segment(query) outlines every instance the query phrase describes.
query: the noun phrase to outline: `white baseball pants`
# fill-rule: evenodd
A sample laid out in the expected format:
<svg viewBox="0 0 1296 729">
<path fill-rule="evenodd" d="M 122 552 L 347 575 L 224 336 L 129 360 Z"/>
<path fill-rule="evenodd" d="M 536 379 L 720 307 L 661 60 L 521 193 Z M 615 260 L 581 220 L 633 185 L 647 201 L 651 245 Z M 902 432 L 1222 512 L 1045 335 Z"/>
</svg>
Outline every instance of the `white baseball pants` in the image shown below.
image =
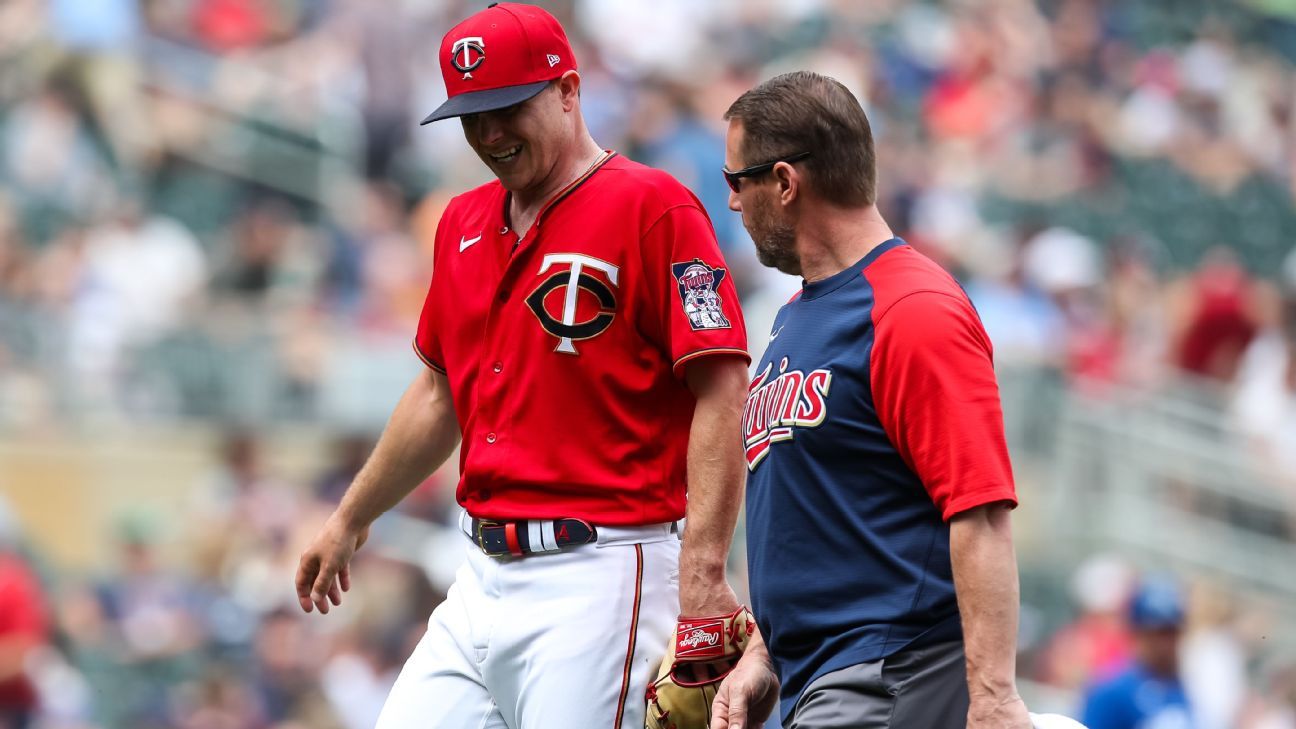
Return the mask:
<svg viewBox="0 0 1296 729">
<path fill-rule="evenodd" d="M 400 673 L 379 718 L 376 729 L 642 729 L 645 717 L 645 692 L 663 657 L 678 614 L 678 574 L 679 538 L 670 524 L 628 528 L 597 527 L 598 541 L 558 553 L 499 558 L 487 556 L 471 543 L 446 600 L 432 613 L 427 632 Z"/>
</svg>

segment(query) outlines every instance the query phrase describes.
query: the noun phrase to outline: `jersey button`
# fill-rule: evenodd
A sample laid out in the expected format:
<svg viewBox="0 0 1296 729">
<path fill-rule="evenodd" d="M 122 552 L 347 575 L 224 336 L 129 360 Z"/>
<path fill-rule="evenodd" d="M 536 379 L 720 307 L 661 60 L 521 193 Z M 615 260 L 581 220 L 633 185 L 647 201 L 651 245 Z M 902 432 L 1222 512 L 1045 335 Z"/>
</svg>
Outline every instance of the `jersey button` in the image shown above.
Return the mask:
<svg viewBox="0 0 1296 729">
<path fill-rule="evenodd" d="M 507 302 L 511 293 L 508 289 L 503 289 L 498 292 L 497 296 L 497 300 L 502 303 Z"/>
<path fill-rule="evenodd" d="M 493 372 L 498 374 L 498 373 L 502 372 L 503 366 L 502 362 L 497 361 L 493 365 Z"/>
<path fill-rule="evenodd" d="M 486 435 L 486 440 L 488 444 L 493 444 L 496 442 L 497 438 L 496 434 L 492 432 Z"/>
</svg>

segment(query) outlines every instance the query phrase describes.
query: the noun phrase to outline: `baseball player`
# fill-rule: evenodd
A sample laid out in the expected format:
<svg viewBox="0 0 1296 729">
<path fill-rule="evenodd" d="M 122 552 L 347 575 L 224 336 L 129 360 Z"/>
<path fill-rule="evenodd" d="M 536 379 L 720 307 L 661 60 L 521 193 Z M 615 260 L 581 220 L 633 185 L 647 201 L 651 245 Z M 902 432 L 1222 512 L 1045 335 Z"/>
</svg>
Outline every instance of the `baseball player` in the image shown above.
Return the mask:
<svg viewBox="0 0 1296 729">
<path fill-rule="evenodd" d="M 763 264 L 804 278 L 802 289 L 775 317 L 767 351 L 757 365 L 742 423 L 748 468 L 747 533 L 752 603 L 766 649 L 750 650 L 719 691 L 715 727 L 740 725 L 744 714 L 769 705 L 771 667 L 782 683 L 780 708 L 786 729 L 1030 729 L 1031 721 L 1014 687 L 1018 583 L 1008 514 L 1016 500 L 988 339 L 966 294 L 944 270 L 894 236 L 874 205 L 876 185 L 874 146 L 868 121 L 858 101 L 838 81 L 799 71 L 777 77 L 743 94 L 727 111 L 726 175 L 731 187 L 730 208 L 741 213 Z"/>
<path fill-rule="evenodd" d="M 296 582 L 301 607 L 326 613 L 350 586 L 349 562 L 374 519 L 399 501 L 460 446 L 458 491 L 467 560 L 393 687 L 377 725 L 382 729 L 641 728 L 645 721 L 645 697 L 678 616 L 735 616 L 739 607 L 723 569 L 741 501 L 743 464 L 736 436 L 749 377 L 742 315 L 709 220 L 698 200 L 673 178 L 598 147 L 582 121 L 576 58 L 559 23 L 540 8 L 497 2 L 448 31 L 438 51 L 448 97 L 423 123 L 458 117 L 467 142 L 498 179 L 452 199 L 440 221 L 435 238 L 434 271 L 413 346 L 426 366 L 405 392 L 374 452 L 314 541 L 302 555 Z M 707 625 L 695 627 L 681 653 L 718 640 Z M 676 525 L 688 513 L 682 540 Z"/>
</svg>

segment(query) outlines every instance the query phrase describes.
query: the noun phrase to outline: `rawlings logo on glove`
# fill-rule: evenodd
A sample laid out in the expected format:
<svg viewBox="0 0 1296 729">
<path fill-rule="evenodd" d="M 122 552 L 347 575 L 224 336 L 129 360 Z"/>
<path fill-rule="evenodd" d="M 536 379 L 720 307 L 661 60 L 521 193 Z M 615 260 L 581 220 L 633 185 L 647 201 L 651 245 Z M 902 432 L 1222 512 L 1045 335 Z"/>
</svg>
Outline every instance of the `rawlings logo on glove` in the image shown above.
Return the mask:
<svg viewBox="0 0 1296 729">
<path fill-rule="evenodd" d="M 677 624 L 674 638 L 658 672 L 658 677 L 647 689 L 646 729 L 707 729 L 711 718 L 711 706 L 721 682 L 735 666 L 755 629 L 754 618 L 744 606 L 728 616 L 682 619 Z"/>
<path fill-rule="evenodd" d="M 712 654 L 723 655 L 722 636 L 723 620 L 699 624 L 695 622 L 680 622 L 677 626 L 677 633 L 676 654 L 677 658 L 694 658 Z"/>
</svg>

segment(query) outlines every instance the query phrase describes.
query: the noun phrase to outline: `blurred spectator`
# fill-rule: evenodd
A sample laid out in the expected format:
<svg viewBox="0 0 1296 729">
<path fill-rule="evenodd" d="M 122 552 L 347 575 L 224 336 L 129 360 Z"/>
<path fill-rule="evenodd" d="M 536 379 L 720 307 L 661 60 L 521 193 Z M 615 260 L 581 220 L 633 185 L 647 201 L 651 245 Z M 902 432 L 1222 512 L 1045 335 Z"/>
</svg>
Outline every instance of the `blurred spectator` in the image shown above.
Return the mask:
<svg viewBox="0 0 1296 729">
<path fill-rule="evenodd" d="M 177 221 L 145 211 L 138 200 L 121 200 L 113 214 L 84 234 L 84 257 L 70 304 L 68 331 L 71 359 L 68 365 L 77 376 L 73 385 L 92 402 L 113 407 L 124 405 L 119 396 L 126 390 L 127 357 L 133 348 L 149 345 L 179 327 L 189 309 L 202 299 L 208 268 L 199 242 Z"/>
<path fill-rule="evenodd" d="M 1196 725 L 1179 673 L 1181 631 L 1185 616 L 1183 599 L 1176 584 L 1165 578 L 1155 578 L 1144 581 L 1135 594 L 1129 608 L 1129 622 L 1134 635 L 1135 649 L 1133 665 L 1114 677 L 1098 683 L 1087 691 L 1082 721 L 1089 729 L 1193 729 Z"/>
<path fill-rule="evenodd" d="M 318 671 L 327 659 L 327 645 L 312 634 L 310 627 L 299 617 L 285 609 L 272 612 L 262 619 L 255 643 L 252 677 L 259 694 L 259 699 L 270 719 L 283 719 L 293 716 L 302 708 L 301 703 L 310 699 L 315 690 Z"/>
<path fill-rule="evenodd" d="M 403 340 L 406 336 L 406 322 L 417 318 L 423 304 L 431 268 L 419 258 L 417 248 L 409 233 L 404 198 L 399 188 L 387 182 L 371 182 L 366 187 L 358 209 L 353 232 L 353 243 L 358 249 L 358 270 L 361 289 L 365 294 L 358 321 L 363 331 L 373 333 L 398 333 Z"/>
<path fill-rule="evenodd" d="M 1248 729 L 1296 729 L 1296 665 L 1286 665 L 1273 672 L 1273 677 L 1266 688 L 1264 700 L 1256 704 L 1249 713 L 1253 716 L 1243 725 Z"/>
<path fill-rule="evenodd" d="M 1107 257 L 1105 318 L 1117 359 L 1109 373 L 1115 382 L 1147 387 L 1154 386 L 1164 379 L 1168 333 L 1164 297 L 1156 266 L 1154 245 L 1149 239 L 1131 236 L 1118 236 L 1110 241 Z"/>
<path fill-rule="evenodd" d="M 27 729 L 36 716 L 37 694 L 28 673 L 31 656 L 47 641 L 49 629 L 46 611 L 48 603 L 35 572 L 16 548 L 17 526 L 4 501 L 0 499 L 0 727 L 7 729 Z"/>
<path fill-rule="evenodd" d="M 1215 248 L 1204 257 L 1196 272 L 1171 292 L 1174 318 L 1174 363 L 1185 373 L 1228 383 L 1234 378 L 1244 352 L 1256 334 L 1258 326 L 1252 281 L 1237 260 L 1236 255 L 1226 248 Z"/>
<path fill-rule="evenodd" d="M 256 700 L 255 691 L 245 676 L 221 667 L 215 667 L 198 681 L 180 688 L 175 710 L 177 729 L 260 729 L 268 724 Z"/>
<path fill-rule="evenodd" d="M 149 516 L 140 513 L 125 517 L 119 529 L 119 572 L 101 582 L 97 590 L 105 615 L 111 626 L 111 639 L 120 646 L 117 660 L 130 671 L 128 680 L 120 686 L 121 693 L 106 698 L 124 709 L 124 717 L 142 729 L 165 726 L 169 723 L 171 691 L 195 673 L 204 637 L 193 601 L 195 593 L 185 575 L 160 562 L 158 527 Z"/>
<path fill-rule="evenodd" d="M 0 130 L 0 178 L 6 182 L 21 213 L 25 232 L 37 242 L 55 232 L 60 224 L 77 217 L 102 211 L 105 206 L 109 183 L 106 167 L 93 142 L 85 122 L 78 113 L 66 88 L 50 82 L 30 97 L 21 99 L 6 113 L 7 121 Z"/>
<path fill-rule="evenodd" d="M 373 448 L 375 441 L 367 435 L 357 434 L 350 434 L 338 438 L 330 450 L 335 460 L 315 482 L 314 493 L 316 498 L 330 505 L 336 505 L 362 467 Z"/>
<path fill-rule="evenodd" d="M 1133 586 L 1134 573 L 1131 567 L 1115 556 L 1102 555 L 1089 558 L 1079 568 L 1071 580 L 1071 594 L 1082 611 L 1075 621 L 1064 627 L 1054 637 L 1043 655 L 1041 678 L 1050 685 L 1075 691 L 1096 682 L 1108 680 L 1127 665 L 1133 653 L 1133 640 L 1126 622 L 1127 606 Z"/>
<path fill-rule="evenodd" d="M 400 179 L 413 171 L 402 165 L 402 153 L 416 127 L 412 123 L 418 113 L 410 107 L 413 95 L 412 60 L 415 49 L 413 28 L 408 18 L 402 13 L 399 0 L 376 0 L 354 4 L 346 20 L 347 31 L 353 35 L 362 75 L 363 91 L 361 106 L 364 129 L 364 174 L 371 179 Z"/>
<path fill-rule="evenodd" d="M 387 697 L 404 662 L 406 646 L 400 643 L 401 634 L 388 634 L 375 640 L 367 630 L 365 636 L 354 635 L 344 638 L 338 650 L 323 669 L 321 678 L 322 690 L 346 729 L 373 729 Z"/>
<path fill-rule="evenodd" d="M 998 361 L 1029 365 L 1061 366 L 1066 342 L 1065 321 L 1056 303 L 1027 273 L 1023 254 L 1026 243 L 1034 234 L 1029 226 L 1023 226 L 1020 245 L 1014 246 L 988 235 L 966 263 L 973 275 L 965 286 L 994 345 L 995 354 Z"/>
<path fill-rule="evenodd" d="M 227 230 L 227 244 L 221 248 L 221 256 L 215 266 L 213 285 L 216 290 L 253 304 L 302 302 L 310 298 L 322 273 L 323 264 L 319 252 L 316 232 L 302 224 L 300 213 L 284 200 L 272 197 L 263 197 L 248 204 Z"/>
<path fill-rule="evenodd" d="M 254 47 L 267 41 L 272 33 L 274 22 L 271 14 L 274 4 L 258 2 L 251 0 L 198 0 L 192 4 L 192 22 L 195 35 L 204 45 L 216 52 L 228 52 L 244 48 Z"/>
<path fill-rule="evenodd" d="M 1201 580 L 1193 584 L 1188 607 L 1187 631 L 1181 647 L 1182 681 L 1196 720 L 1195 729 L 1233 729 L 1237 726 L 1241 711 L 1248 697 L 1247 652 L 1235 627 L 1236 620 L 1235 598 L 1224 587 Z"/>
<path fill-rule="evenodd" d="M 1296 508 L 1296 285 L 1288 285 L 1283 294 L 1278 326 L 1261 334 L 1251 343 L 1243 358 L 1233 403 L 1234 418 L 1263 460 L 1289 487 L 1287 491 Z"/>
<path fill-rule="evenodd" d="M 48 4 L 52 36 L 66 51 L 56 72 L 75 92 L 78 103 L 85 106 L 97 130 L 107 144 L 117 165 L 128 172 L 140 171 L 153 162 L 158 149 L 147 97 L 142 92 L 143 71 L 137 55 L 144 28 L 140 0 L 102 0 L 88 5 L 77 0 L 51 0 Z"/>
</svg>

